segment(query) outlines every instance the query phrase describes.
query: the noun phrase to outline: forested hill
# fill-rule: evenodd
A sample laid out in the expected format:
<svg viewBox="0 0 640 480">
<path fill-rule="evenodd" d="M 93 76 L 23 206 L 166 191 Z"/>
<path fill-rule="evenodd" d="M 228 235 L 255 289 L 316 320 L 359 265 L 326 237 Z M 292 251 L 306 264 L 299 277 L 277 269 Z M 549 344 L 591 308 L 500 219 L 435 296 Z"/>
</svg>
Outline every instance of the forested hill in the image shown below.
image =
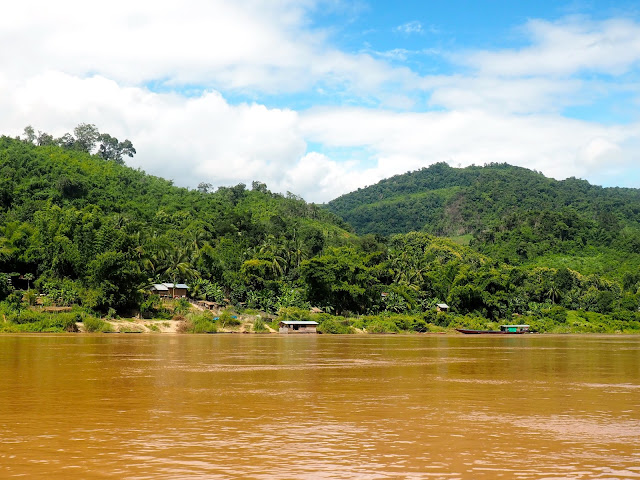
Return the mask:
<svg viewBox="0 0 640 480">
<path fill-rule="evenodd" d="M 411 331 L 421 332 L 453 327 L 496 328 L 496 322 L 528 322 L 538 331 L 640 332 L 640 238 L 637 227 L 637 192 L 630 190 L 603 190 L 575 180 L 557 183 L 531 171 L 504 166 L 458 170 L 440 164 L 416 174 L 427 193 L 413 193 L 409 176 L 391 179 L 375 187 L 384 204 L 390 202 L 387 219 L 411 218 L 410 209 L 431 198 L 440 224 L 430 229 L 437 233 L 479 231 L 469 247 L 419 231 L 383 238 L 373 235 L 355 236 L 349 226 L 332 213 L 293 195 L 273 194 L 260 182 L 209 191 L 211 186 L 203 183 L 195 190 L 174 187 L 170 182 L 124 166 L 119 149 L 114 156 L 81 143 L 81 133 L 94 128 L 78 129 L 60 141 L 46 143 L 30 134 L 24 139 L 0 138 L 0 331 L 58 331 L 75 328 L 77 319 L 139 314 L 150 317 L 168 313 L 158 297 L 149 293 L 151 283 L 189 283 L 189 296 L 233 306 L 239 310 L 294 319 L 308 319 L 312 305 L 325 311 L 316 317 L 324 333 Z M 194 332 L 215 329 L 213 314 L 185 321 Z M 48 317 L 36 305 L 73 306 L 69 317 Z M 406 204 L 393 203 L 391 183 L 398 182 L 409 196 Z M 451 308 L 449 314 L 436 313 L 435 305 L 445 301 Z"/>
<path fill-rule="evenodd" d="M 640 189 L 606 188 L 590 185 L 587 181 L 571 178 L 561 181 L 548 178 L 537 172 L 504 164 L 492 164 L 482 167 L 453 168 L 444 163 L 438 163 L 427 168 L 386 179 L 372 186 L 344 195 L 329 202 L 327 207 L 352 225 L 359 234 L 372 233 L 385 235 L 415 231 L 423 231 L 442 236 L 453 236 L 486 232 L 499 225 L 502 230 L 544 212 L 561 215 L 554 222 L 561 230 L 567 219 L 578 219 L 595 227 L 616 230 L 625 226 L 639 227 L 640 223 Z"/>
<path fill-rule="evenodd" d="M 334 215 L 293 195 L 284 196 L 271 193 L 264 184 L 255 181 L 249 190 L 243 184 L 210 192 L 204 183 L 198 191 L 175 187 L 168 181 L 85 152 L 54 145 L 36 146 L 31 141 L 0 137 L 0 295 L 0 301 L 8 294 L 7 285 L 26 290 L 30 287 L 57 298 L 59 304 L 79 303 L 101 311 L 111 308 L 121 311 L 138 306 L 144 289 L 152 282 L 187 281 L 215 290 L 211 296 L 220 298 L 235 294 L 232 300 L 245 301 L 248 280 L 256 280 L 247 272 L 253 264 L 257 270 L 268 268 L 272 273 L 263 272 L 263 277 L 292 275 L 301 261 L 320 252 L 331 238 L 348 238 L 345 224 Z"/>
</svg>

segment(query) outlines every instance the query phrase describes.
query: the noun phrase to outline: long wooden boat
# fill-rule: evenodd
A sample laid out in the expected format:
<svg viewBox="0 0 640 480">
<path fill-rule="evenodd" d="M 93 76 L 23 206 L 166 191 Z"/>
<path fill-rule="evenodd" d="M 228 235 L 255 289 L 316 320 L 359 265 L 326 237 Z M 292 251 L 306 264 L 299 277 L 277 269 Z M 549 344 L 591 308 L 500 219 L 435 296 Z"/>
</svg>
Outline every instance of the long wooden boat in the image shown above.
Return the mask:
<svg viewBox="0 0 640 480">
<path fill-rule="evenodd" d="M 530 333 L 530 325 L 501 325 L 500 330 L 484 330 L 462 329 L 455 329 L 459 332 L 465 334 L 521 334 Z"/>
<path fill-rule="evenodd" d="M 462 329 L 455 329 L 459 332 L 465 334 L 503 334 L 508 333 L 498 330 L 484 330 Z"/>
</svg>

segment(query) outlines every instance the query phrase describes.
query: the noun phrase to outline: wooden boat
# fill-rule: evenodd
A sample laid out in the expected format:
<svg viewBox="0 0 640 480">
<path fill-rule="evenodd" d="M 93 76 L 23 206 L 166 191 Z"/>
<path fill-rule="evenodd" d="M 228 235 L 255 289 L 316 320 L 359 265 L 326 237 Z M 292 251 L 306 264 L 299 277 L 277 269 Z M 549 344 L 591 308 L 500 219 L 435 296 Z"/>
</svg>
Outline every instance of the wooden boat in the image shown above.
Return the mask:
<svg viewBox="0 0 640 480">
<path fill-rule="evenodd" d="M 455 329 L 459 332 L 465 334 L 502 334 L 506 333 L 499 330 L 484 330 L 462 329 Z"/>
<path fill-rule="evenodd" d="M 502 325 L 499 330 L 484 330 L 462 329 L 455 329 L 459 332 L 465 334 L 519 334 L 530 333 L 530 325 Z"/>
</svg>

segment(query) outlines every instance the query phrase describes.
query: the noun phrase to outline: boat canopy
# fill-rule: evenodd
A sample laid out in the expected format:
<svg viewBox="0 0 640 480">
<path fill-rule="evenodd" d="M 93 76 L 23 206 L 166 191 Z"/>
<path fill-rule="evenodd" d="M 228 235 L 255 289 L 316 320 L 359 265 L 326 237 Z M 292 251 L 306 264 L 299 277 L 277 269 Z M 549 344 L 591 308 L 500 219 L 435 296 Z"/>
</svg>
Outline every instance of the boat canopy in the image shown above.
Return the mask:
<svg viewBox="0 0 640 480">
<path fill-rule="evenodd" d="M 522 324 L 523 325 L 501 325 L 500 330 L 504 332 L 514 332 L 512 333 L 528 332 L 531 326 Z"/>
</svg>

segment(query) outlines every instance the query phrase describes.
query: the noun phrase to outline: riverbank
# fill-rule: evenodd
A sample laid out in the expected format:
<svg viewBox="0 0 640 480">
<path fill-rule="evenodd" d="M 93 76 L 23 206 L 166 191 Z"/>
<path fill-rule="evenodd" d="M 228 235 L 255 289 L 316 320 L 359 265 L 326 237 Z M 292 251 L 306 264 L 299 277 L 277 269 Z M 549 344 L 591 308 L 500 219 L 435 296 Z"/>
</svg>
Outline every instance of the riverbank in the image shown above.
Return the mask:
<svg viewBox="0 0 640 480">
<path fill-rule="evenodd" d="M 351 315 L 339 316 L 292 307 L 282 308 L 275 314 L 251 309 L 230 307 L 213 310 L 208 310 L 183 302 L 187 305 L 164 306 L 163 310 L 145 315 L 152 318 L 131 317 L 123 318 L 112 315 L 100 318 L 92 312 L 77 306 L 58 311 L 33 307 L 1 312 L 0 333 L 57 333 L 66 332 L 89 333 L 130 333 L 151 334 L 212 333 L 277 333 L 279 321 L 315 321 L 318 325 L 318 333 L 329 334 L 394 334 L 457 333 L 455 329 L 490 330 L 499 330 L 502 324 L 528 324 L 534 333 L 566 334 L 571 333 L 624 334 L 640 334 L 640 313 L 616 314 L 604 314 L 582 311 L 570 311 L 557 307 L 502 319 L 492 320 L 479 316 L 440 312 L 427 312 L 412 314 L 399 314 L 384 312 L 374 315 Z"/>
<path fill-rule="evenodd" d="M 255 321 L 247 318 L 242 319 L 240 324 L 232 327 L 222 328 L 217 326 L 208 332 L 190 332 L 193 327 L 188 317 L 175 320 L 153 320 L 134 318 L 110 320 L 105 320 L 105 323 L 111 327 L 108 333 L 137 333 L 152 334 L 157 333 L 168 334 L 195 333 L 276 333 L 278 331 L 265 324 L 265 331 L 256 332 L 252 329 Z M 86 334 L 87 330 L 83 322 L 77 322 L 78 332 Z"/>
</svg>

